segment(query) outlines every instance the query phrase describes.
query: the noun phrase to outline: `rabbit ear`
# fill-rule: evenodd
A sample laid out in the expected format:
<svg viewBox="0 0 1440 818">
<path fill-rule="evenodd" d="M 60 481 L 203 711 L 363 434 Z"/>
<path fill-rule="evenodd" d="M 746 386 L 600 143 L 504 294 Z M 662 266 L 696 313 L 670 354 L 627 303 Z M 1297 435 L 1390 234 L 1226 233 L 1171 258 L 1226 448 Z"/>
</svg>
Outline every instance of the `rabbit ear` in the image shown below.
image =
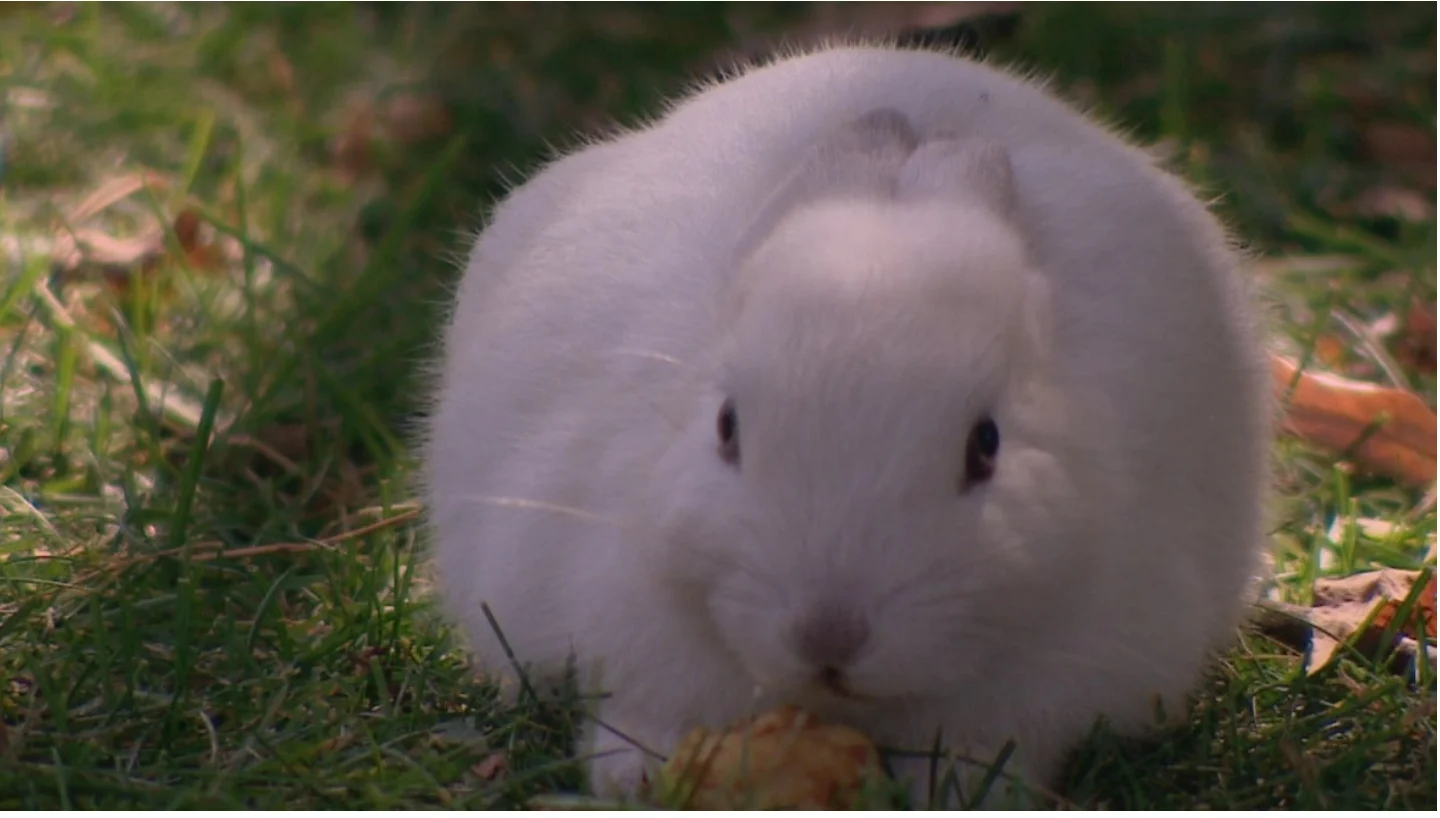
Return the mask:
<svg viewBox="0 0 1440 818">
<path fill-rule="evenodd" d="M 754 249 L 786 214 L 801 203 L 819 196 L 838 193 L 877 193 L 893 196 L 900 171 L 920 143 L 918 134 L 908 119 L 894 108 L 875 109 L 828 132 L 802 152 L 797 162 L 762 205 L 737 245 L 741 258 Z"/>
<path fill-rule="evenodd" d="M 919 137 L 906 117 L 895 109 L 883 108 L 873 110 L 842 125 L 822 138 L 806 152 L 788 186 L 795 198 L 833 192 L 892 192 L 900 170 L 919 144 Z"/>
<path fill-rule="evenodd" d="M 908 119 L 900 112 L 890 107 L 873 110 L 845 124 L 818 144 L 817 158 L 843 161 L 848 166 L 854 163 L 894 164 L 898 166 L 919 146 L 919 137 Z"/>
<path fill-rule="evenodd" d="M 971 202 L 982 206 L 1003 217 L 1010 217 L 1015 204 L 1013 171 L 1008 150 L 998 143 L 982 139 L 940 139 L 926 143 L 912 153 L 901 172 L 899 184 L 902 195 L 932 196 Z"/>
</svg>

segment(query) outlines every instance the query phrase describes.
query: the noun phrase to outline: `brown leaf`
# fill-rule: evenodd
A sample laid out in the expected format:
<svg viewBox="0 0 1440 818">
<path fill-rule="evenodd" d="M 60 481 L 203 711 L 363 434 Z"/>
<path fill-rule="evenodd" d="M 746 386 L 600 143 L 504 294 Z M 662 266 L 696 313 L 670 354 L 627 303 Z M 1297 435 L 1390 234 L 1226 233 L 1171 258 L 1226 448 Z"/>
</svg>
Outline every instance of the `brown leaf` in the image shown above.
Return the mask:
<svg viewBox="0 0 1440 818">
<path fill-rule="evenodd" d="M 471 772 L 480 779 L 489 782 L 497 780 L 508 774 L 509 770 L 508 756 L 502 752 L 496 752 L 488 755 L 472 766 Z"/>
<path fill-rule="evenodd" d="M 1314 349 L 1314 358 L 1332 369 L 1342 368 L 1351 347 L 1335 336 L 1327 334 L 1318 337 L 1315 342 Z"/>
<path fill-rule="evenodd" d="M 173 227 L 178 243 L 182 249 L 188 252 L 199 246 L 199 236 L 200 218 L 198 213 L 193 208 L 185 208 L 174 218 Z"/>
<path fill-rule="evenodd" d="M 72 272 L 85 263 L 106 267 L 132 268 L 152 263 L 164 254 L 163 233 L 158 227 L 153 227 L 138 235 L 126 238 L 117 238 L 92 228 L 80 228 L 58 234 L 51 250 L 53 262 L 60 272 Z"/>
<path fill-rule="evenodd" d="M 304 423 L 278 423 L 260 429 L 255 436 L 241 435 L 232 435 L 227 442 L 231 447 L 246 448 L 261 456 L 267 465 L 260 465 L 251 461 L 250 467 L 259 469 L 268 474 L 275 466 L 285 473 L 301 474 L 302 470 L 298 463 L 306 461 L 309 457 L 312 444 L 312 426 Z"/>
<path fill-rule="evenodd" d="M 1348 453 L 1364 470 L 1388 475 L 1407 484 L 1423 484 L 1436 480 L 1436 413 L 1417 396 L 1409 391 L 1379 386 L 1326 373 L 1303 372 L 1296 381 L 1297 363 L 1278 355 L 1271 355 L 1272 375 L 1277 394 L 1283 399 L 1294 381 L 1294 392 L 1289 392 L 1283 425 L 1285 431 L 1333 454 Z"/>
<path fill-rule="evenodd" d="M 164 178 L 150 172 L 129 174 L 108 180 L 92 191 L 66 214 L 64 224 L 58 225 L 49 255 L 60 274 L 73 272 L 85 263 L 108 269 L 107 279 L 120 270 L 119 278 L 123 279 L 123 270 L 152 263 L 164 254 L 164 231 L 157 225 L 146 226 L 134 236 L 118 238 L 94 228 L 82 226 L 83 222 L 133 194 L 148 188 L 163 190 L 166 186 Z"/>
<path fill-rule="evenodd" d="M 172 226 L 179 245 L 185 255 L 188 266 L 195 270 L 213 270 L 219 268 L 225 260 L 224 252 L 218 245 L 201 240 L 200 231 L 202 223 L 199 213 L 193 208 L 184 208 L 175 218 Z"/>
<path fill-rule="evenodd" d="M 1415 619 L 1401 624 L 1399 632 L 1417 639 L 1427 635 L 1432 641 L 1436 636 L 1436 579 L 1432 575 L 1416 602 L 1416 610 L 1414 614 L 1423 625 L 1423 633 L 1417 632 Z M 1398 613 L 1403 600 L 1390 599 L 1384 602 L 1372 621 L 1372 627 L 1383 629 L 1388 627 Z"/>
<path fill-rule="evenodd" d="M 439 96 L 414 93 L 397 93 L 388 98 L 380 113 L 381 123 L 389 138 L 402 145 L 414 143 L 444 135 L 450 132 L 452 125 L 449 109 Z"/>
<path fill-rule="evenodd" d="M 51 248 L 51 256 L 58 270 L 63 273 L 73 272 L 83 265 L 92 265 L 103 268 L 105 279 L 113 286 L 123 288 L 133 274 L 151 272 L 167 261 L 168 252 L 163 230 L 157 226 L 153 226 L 134 236 L 117 238 L 96 229 L 80 228 L 59 233 Z M 173 226 L 179 246 L 189 267 L 195 270 L 211 270 L 219 268 L 225 260 L 225 253 L 219 245 L 200 241 L 199 234 L 201 222 L 197 212 L 188 208 L 176 215 Z"/>
<path fill-rule="evenodd" d="M 1313 606 L 1305 615 L 1313 627 L 1306 672 L 1314 673 L 1328 665 L 1341 645 L 1346 642 L 1354 643 L 1363 653 L 1372 651 L 1401 604 L 1410 595 L 1421 572 L 1392 569 L 1382 569 L 1339 578 L 1320 578 L 1315 581 Z M 1432 641 L 1435 633 L 1435 581 L 1432 575 L 1418 601 L 1419 615 Z M 1408 623 L 1396 636 L 1419 637 Z M 1370 620 L 1364 632 L 1359 631 Z"/>
<path fill-rule="evenodd" d="M 363 676 L 371 672 L 371 665 L 382 661 L 386 658 L 387 650 L 384 646 L 371 645 L 354 652 L 350 656 L 352 663 L 352 674 L 359 676 Z"/>
<path fill-rule="evenodd" d="M 295 71 L 293 65 L 284 54 L 273 50 L 267 57 L 267 66 L 270 78 L 275 87 L 283 94 L 291 94 L 295 88 Z"/>
<path fill-rule="evenodd" d="M 1366 123 L 1361 130 L 1361 141 L 1369 155 L 1380 163 L 1396 168 L 1405 173 L 1410 181 L 1433 189 L 1436 182 L 1436 145 L 1434 132 L 1411 123 L 1391 120 L 1377 120 Z"/>
<path fill-rule="evenodd" d="M 357 94 L 347 104 L 347 120 L 331 142 L 332 160 L 340 175 L 347 182 L 354 183 L 370 175 L 374 168 L 375 148 L 385 142 L 406 145 L 450 133 L 452 126 L 450 110 L 438 95 L 409 92 L 399 92 L 380 100 Z"/>
<path fill-rule="evenodd" d="M 1342 577 L 1322 577 L 1315 580 L 1313 592 L 1314 606 L 1332 607 L 1355 602 L 1368 602 L 1377 599 L 1404 599 L 1421 572 L 1395 569 L 1383 569 Z"/>
<path fill-rule="evenodd" d="M 1436 151 L 1435 138 L 1432 132 L 1415 124 L 1390 120 L 1376 120 L 1365 124 L 1361 133 L 1363 143 L 1373 157 L 1382 161 L 1405 163 L 1424 161 L 1434 161 Z"/>
<path fill-rule="evenodd" d="M 730 809 L 749 806 L 765 809 L 831 809 L 851 805 L 867 781 L 882 774 L 878 751 L 865 736 L 850 728 L 824 723 L 793 707 L 785 707 L 733 725 L 729 730 L 716 733 L 701 728 L 688 733 L 663 767 L 651 793 L 663 800 L 678 799 L 690 809 Z"/>
<path fill-rule="evenodd" d="M 1339 82 L 1334 89 L 1337 95 L 1346 102 L 1355 114 L 1369 117 L 1381 113 L 1394 98 L 1394 86 L 1385 82 L 1382 78 L 1357 71 L 1359 67 L 1352 63 L 1344 67 L 1344 79 Z"/>
<path fill-rule="evenodd" d="M 336 136 L 331 145 L 333 159 L 342 176 L 352 182 L 365 176 L 371 167 L 371 143 L 374 127 L 374 110 L 368 103 L 354 105 L 345 128 Z"/>
<path fill-rule="evenodd" d="M 72 224 L 80 222 L 102 211 L 111 205 L 130 196 L 139 191 L 148 187 L 164 190 L 167 185 L 165 178 L 149 172 L 129 174 L 109 180 L 93 191 L 67 214 L 68 221 Z"/>
<path fill-rule="evenodd" d="M 338 753 L 354 743 L 357 737 L 354 734 L 346 732 L 332 737 L 323 742 L 320 748 L 321 753 L 329 755 Z"/>
<path fill-rule="evenodd" d="M 1362 192 L 1353 203 L 1354 212 L 1361 217 L 1378 218 L 1388 217 L 1411 222 L 1423 222 L 1434 218 L 1434 207 L 1431 199 L 1413 190 L 1394 185 L 1380 185 Z"/>
<path fill-rule="evenodd" d="M 1432 374 L 1436 372 L 1437 328 L 1435 304 L 1417 298 L 1409 306 L 1401 332 L 1394 342 L 1394 354 L 1401 364 L 1418 372 Z"/>
</svg>

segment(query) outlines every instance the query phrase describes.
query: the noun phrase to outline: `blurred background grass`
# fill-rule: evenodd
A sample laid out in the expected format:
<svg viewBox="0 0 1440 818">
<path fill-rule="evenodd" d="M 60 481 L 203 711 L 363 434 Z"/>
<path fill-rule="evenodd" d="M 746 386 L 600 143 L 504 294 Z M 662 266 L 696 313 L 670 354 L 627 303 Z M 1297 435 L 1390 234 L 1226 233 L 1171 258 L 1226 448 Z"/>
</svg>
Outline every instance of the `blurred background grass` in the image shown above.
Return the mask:
<svg viewBox="0 0 1440 818">
<path fill-rule="evenodd" d="M 1277 347 L 1313 354 L 1339 323 L 1375 329 L 1435 302 L 1435 8 L 1428 4 L 370 4 L 11 4 L 0 7 L 0 683 L 0 807 L 385 807 L 514 805 L 530 794 L 579 784 L 562 752 L 571 714 L 564 708 L 500 709 L 429 617 L 409 484 L 408 430 L 418 414 L 419 368 L 439 330 L 437 310 L 485 206 L 545 156 L 612 122 L 638 123 L 694 80 L 781 43 L 859 32 L 964 49 L 1053 76 L 1062 93 L 1122 124 L 1206 192 L 1254 251 L 1275 309 Z M 1122 806 L 1435 807 L 1434 678 L 1424 667 L 1404 677 L 1360 660 L 1311 679 L 1293 652 L 1257 636 L 1219 671 L 1188 726 L 1155 747 L 1098 739 L 1076 762 L 1067 795 L 1078 803 Z M 1317 574 L 1433 564 L 1434 498 L 1290 442 L 1281 445 L 1283 518 L 1274 549 L 1282 597 L 1304 604 Z M 1324 364 L 1357 377 L 1383 380 L 1388 368 L 1361 343 L 1328 345 Z M 1404 368 L 1401 385 L 1435 404 L 1433 343 L 1428 364 Z"/>
</svg>

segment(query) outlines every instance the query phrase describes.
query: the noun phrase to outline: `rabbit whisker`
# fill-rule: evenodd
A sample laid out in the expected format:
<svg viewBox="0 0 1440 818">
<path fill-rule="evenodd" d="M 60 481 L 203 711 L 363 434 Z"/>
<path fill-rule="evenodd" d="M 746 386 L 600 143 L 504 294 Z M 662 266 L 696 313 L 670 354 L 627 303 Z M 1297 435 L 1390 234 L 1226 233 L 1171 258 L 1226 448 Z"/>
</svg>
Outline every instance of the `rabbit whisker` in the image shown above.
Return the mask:
<svg viewBox="0 0 1440 818">
<path fill-rule="evenodd" d="M 604 515 L 577 507 L 517 497 L 485 495 L 468 495 L 463 498 L 468 502 L 498 507 L 541 512 L 617 526 L 623 526 L 620 522 Z"/>
<path fill-rule="evenodd" d="M 683 367 L 686 365 L 684 361 L 675 357 L 662 353 L 640 349 L 620 348 L 613 350 L 616 355 L 626 355 L 643 358 L 673 365 L 679 367 Z"/>
</svg>

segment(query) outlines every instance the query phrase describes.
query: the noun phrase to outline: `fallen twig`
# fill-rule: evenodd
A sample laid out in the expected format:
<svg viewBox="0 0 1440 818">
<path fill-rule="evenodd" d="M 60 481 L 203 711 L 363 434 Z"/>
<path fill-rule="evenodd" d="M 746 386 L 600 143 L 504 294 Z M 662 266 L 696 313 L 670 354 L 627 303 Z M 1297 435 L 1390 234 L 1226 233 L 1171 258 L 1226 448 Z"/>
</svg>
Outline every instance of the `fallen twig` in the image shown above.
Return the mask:
<svg viewBox="0 0 1440 818">
<path fill-rule="evenodd" d="M 220 542 L 208 541 L 192 545 L 190 558 L 195 561 L 209 561 L 219 559 L 243 559 L 281 553 L 299 553 L 332 547 L 419 518 L 421 510 L 416 508 L 376 522 L 338 534 L 308 542 L 286 542 L 236 548 L 225 548 Z M 173 548 L 147 554 L 131 555 L 125 564 L 131 564 L 172 556 L 180 556 L 184 548 Z"/>
</svg>

